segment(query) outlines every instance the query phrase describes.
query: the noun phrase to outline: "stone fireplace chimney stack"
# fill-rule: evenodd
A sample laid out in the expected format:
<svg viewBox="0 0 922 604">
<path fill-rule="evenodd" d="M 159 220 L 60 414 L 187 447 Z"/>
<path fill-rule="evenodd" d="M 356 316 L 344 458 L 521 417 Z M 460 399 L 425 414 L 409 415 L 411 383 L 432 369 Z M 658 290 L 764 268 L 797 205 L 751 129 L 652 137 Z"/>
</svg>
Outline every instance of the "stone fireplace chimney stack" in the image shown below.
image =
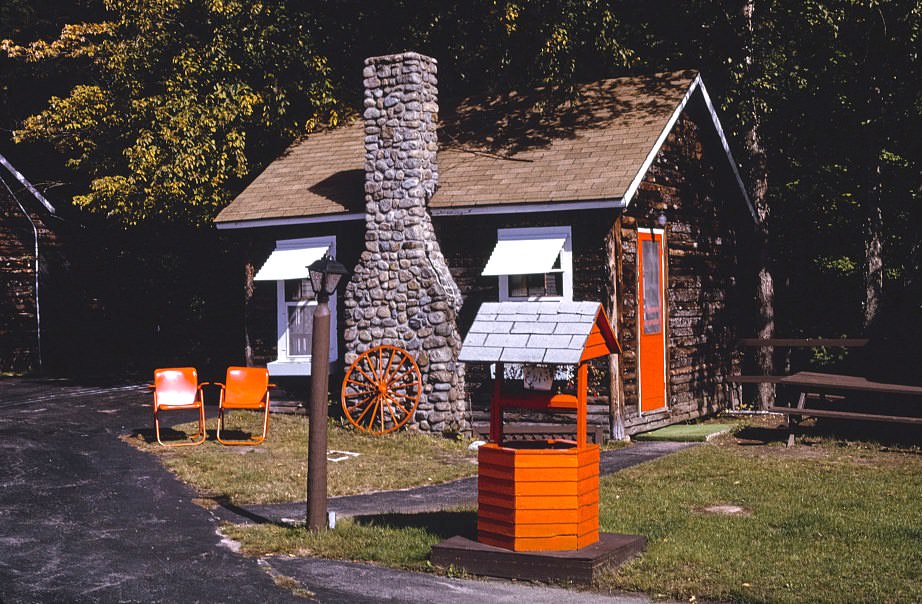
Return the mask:
<svg viewBox="0 0 922 604">
<path fill-rule="evenodd" d="M 364 73 L 366 245 L 346 290 L 345 362 L 350 363 L 362 352 L 378 345 L 393 345 L 406 349 L 416 360 L 422 374 L 423 390 L 413 424 L 425 432 L 470 432 L 470 412 L 463 396 L 463 364 L 456 362 L 462 341 L 455 322 L 462 300 L 439 247 L 426 205 L 437 186 L 437 60 L 412 52 L 366 59 Z"/>
</svg>

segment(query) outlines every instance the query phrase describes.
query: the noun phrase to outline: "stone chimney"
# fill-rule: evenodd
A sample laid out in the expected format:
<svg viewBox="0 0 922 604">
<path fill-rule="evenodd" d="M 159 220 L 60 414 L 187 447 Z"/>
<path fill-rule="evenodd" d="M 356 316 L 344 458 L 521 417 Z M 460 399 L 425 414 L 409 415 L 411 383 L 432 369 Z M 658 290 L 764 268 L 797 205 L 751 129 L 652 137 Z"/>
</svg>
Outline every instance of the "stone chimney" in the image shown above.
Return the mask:
<svg viewBox="0 0 922 604">
<path fill-rule="evenodd" d="M 422 373 L 423 389 L 413 424 L 422 431 L 470 433 L 470 412 L 463 395 L 463 365 L 457 361 L 462 341 L 455 322 L 462 300 L 439 247 L 426 205 L 437 186 L 437 60 L 412 52 L 366 59 L 364 71 L 365 173 L 366 232 L 364 250 L 345 292 L 346 323 L 344 360 L 349 363 L 366 350 L 379 345 L 393 345 L 406 349 L 415 359 Z"/>
</svg>

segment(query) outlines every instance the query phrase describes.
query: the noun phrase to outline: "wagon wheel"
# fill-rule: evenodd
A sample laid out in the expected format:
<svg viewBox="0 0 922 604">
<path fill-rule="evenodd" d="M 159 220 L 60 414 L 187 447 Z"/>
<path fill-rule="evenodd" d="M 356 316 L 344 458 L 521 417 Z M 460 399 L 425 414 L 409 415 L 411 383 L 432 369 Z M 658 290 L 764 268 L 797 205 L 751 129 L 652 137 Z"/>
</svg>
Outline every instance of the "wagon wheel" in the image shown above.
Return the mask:
<svg viewBox="0 0 922 604">
<path fill-rule="evenodd" d="M 393 346 L 386 345 L 373 348 L 359 355 L 346 372 L 342 389 L 342 406 L 348 420 L 360 430 L 375 434 L 382 434 L 398 430 L 412 417 L 418 404 L 422 388 L 420 371 L 416 363 L 406 350 Z"/>
</svg>

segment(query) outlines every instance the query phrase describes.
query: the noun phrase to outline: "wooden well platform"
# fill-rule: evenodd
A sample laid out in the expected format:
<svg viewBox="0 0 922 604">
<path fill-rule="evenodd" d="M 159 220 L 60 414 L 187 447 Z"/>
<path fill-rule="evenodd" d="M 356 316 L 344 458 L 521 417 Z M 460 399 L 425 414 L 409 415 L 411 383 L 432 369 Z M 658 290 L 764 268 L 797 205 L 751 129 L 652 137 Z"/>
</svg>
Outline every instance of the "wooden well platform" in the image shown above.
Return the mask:
<svg viewBox="0 0 922 604">
<path fill-rule="evenodd" d="M 589 585 L 604 568 L 616 567 L 644 550 L 647 540 L 642 536 L 600 532 L 598 541 L 581 549 L 562 551 L 519 552 L 478 542 L 461 536 L 452 537 L 433 546 L 431 552 L 431 562 L 439 566 L 460 568 L 472 574 L 506 578 L 556 582 L 569 582 Z"/>
</svg>

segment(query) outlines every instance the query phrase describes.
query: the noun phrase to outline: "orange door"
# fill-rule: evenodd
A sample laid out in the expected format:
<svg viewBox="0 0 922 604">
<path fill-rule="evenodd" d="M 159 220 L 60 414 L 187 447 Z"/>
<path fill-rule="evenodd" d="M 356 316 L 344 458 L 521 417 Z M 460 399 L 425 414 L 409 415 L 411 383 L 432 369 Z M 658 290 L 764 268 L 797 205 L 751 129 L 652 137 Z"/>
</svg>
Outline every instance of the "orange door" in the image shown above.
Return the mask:
<svg viewBox="0 0 922 604">
<path fill-rule="evenodd" d="M 638 232 L 638 276 L 639 360 L 640 412 L 662 409 L 666 406 L 664 284 L 663 239 L 662 232 L 646 230 Z"/>
</svg>

